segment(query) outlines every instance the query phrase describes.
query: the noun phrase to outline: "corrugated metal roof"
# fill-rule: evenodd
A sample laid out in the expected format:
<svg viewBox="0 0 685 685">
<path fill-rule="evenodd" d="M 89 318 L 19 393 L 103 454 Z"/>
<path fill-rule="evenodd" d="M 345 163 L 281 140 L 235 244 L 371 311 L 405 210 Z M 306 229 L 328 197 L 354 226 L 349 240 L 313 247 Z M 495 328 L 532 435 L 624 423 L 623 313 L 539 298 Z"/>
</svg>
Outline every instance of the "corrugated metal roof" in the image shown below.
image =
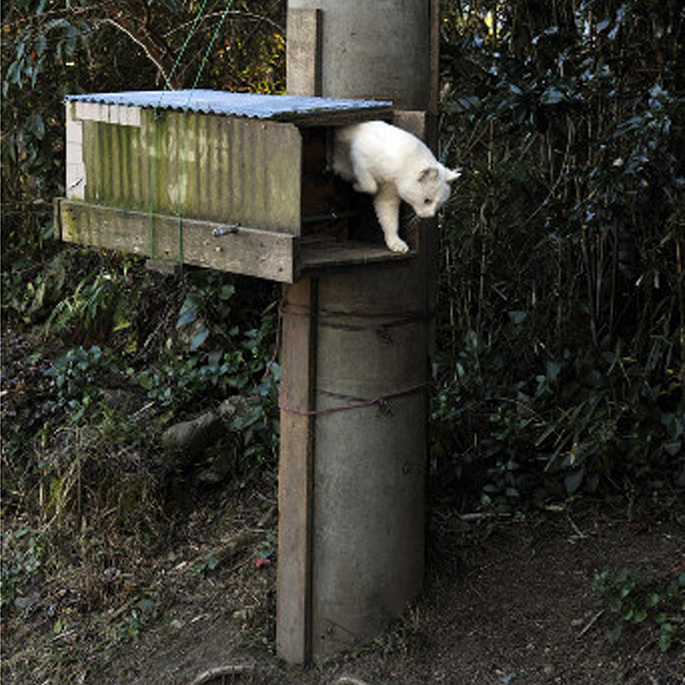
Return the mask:
<svg viewBox="0 0 685 685">
<path fill-rule="evenodd" d="M 68 95 L 67 100 L 149 108 L 156 108 L 219 114 L 253 118 L 282 120 L 309 115 L 359 111 L 392 107 L 392 102 L 384 101 L 326 98 L 289 95 L 270 95 L 235 93 L 200 89 L 198 90 L 152 91 L 138 91 Z"/>
</svg>

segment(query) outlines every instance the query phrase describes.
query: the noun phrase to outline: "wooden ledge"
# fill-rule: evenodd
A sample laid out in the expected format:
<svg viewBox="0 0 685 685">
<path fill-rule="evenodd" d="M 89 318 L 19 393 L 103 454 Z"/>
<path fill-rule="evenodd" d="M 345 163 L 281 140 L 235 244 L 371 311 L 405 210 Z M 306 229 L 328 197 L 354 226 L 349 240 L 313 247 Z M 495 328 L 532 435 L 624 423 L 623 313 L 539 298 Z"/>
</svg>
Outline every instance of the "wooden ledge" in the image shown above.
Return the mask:
<svg viewBox="0 0 685 685">
<path fill-rule="evenodd" d="M 60 198 L 55 201 L 55 224 L 58 237 L 66 242 L 146 256 L 155 261 L 182 263 L 293 284 L 306 273 L 319 270 L 374 264 L 403 262 L 414 257 L 416 252 L 402 254 L 389 251 L 386 246 L 358 241 L 340 241 L 324 236 L 296 236 L 288 233 L 182 217 L 156 214 Z"/>
</svg>

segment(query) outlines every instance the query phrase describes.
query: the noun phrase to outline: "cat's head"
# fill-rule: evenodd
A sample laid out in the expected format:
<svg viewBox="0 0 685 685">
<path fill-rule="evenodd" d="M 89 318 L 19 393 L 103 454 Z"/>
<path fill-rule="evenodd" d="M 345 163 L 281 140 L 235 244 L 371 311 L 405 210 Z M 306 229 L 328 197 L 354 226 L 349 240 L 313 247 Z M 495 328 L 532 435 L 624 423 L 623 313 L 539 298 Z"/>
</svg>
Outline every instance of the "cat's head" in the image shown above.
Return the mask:
<svg viewBox="0 0 685 685">
<path fill-rule="evenodd" d="M 407 180 L 399 189 L 402 199 L 412 206 L 417 215 L 422 218 L 428 218 L 433 217 L 450 196 L 450 184 L 461 176 L 461 170 L 450 170 L 438 162 L 437 165 L 423 168 L 416 177 Z"/>
</svg>

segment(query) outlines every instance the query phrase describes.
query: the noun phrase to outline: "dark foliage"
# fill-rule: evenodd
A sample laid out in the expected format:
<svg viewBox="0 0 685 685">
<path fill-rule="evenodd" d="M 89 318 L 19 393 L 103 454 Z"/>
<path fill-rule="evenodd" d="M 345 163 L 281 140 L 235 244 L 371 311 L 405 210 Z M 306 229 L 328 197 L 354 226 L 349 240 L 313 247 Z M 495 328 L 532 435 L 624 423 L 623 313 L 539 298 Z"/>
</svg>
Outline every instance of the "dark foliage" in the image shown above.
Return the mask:
<svg viewBox="0 0 685 685">
<path fill-rule="evenodd" d="M 482 501 L 508 507 L 533 493 L 540 502 L 555 493 L 573 493 L 602 486 L 653 488 L 684 485 L 683 437 L 685 433 L 683 283 L 685 152 L 685 15 L 679 3 L 517 0 L 507 3 L 446 3 L 442 25 L 445 152 L 468 171 L 446 218 L 445 261 L 442 283 L 441 336 L 436 409 L 436 469 L 465 490 L 482 489 Z"/>
<path fill-rule="evenodd" d="M 474 495 L 487 505 L 512 507 L 607 486 L 660 492 L 683 485 L 683 307 L 683 239 L 685 19 L 679 2 L 529 0 L 461 2 L 443 1 L 442 39 L 443 153 L 467 171 L 446 212 L 434 412 L 433 466 L 441 494 L 473 505 Z M 137 261 L 64 249 L 52 239 L 51 198 L 63 194 L 63 97 L 67 92 L 191 86 L 278 92 L 283 88 L 284 1 L 186 3 L 173 0 L 56 3 L 52 0 L 18 0 L 3 8 L 2 77 L 2 301 L 5 320 L 21 328 L 40 326 L 56 349 L 26 366 L 35 382 L 16 411 L 30 419 L 12 428 L 11 445 L 30 451 L 49 420 L 68 411 L 85 418 L 101 404 L 90 383 L 35 411 L 32 404 L 45 400 L 55 379 L 39 370 L 46 364 L 72 374 L 69 364 L 95 368 L 106 360 L 120 359 L 119 375 L 171 411 L 180 412 L 259 382 L 260 370 L 271 356 L 275 319 L 270 288 L 198 275 L 174 282 L 147 274 Z"/>
<path fill-rule="evenodd" d="M 125 511 L 128 523 L 155 510 L 152 501 L 160 501 L 163 470 L 159 468 L 159 434 L 169 422 L 215 406 L 229 395 L 259 389 L 253 413 L 239 418 L 246 458 L 272 467 L 277 431 L 274 421 L 273 389 L 279 366 L 264 380 L 264 370 L 273 353 L 276 312 L 273 287 L 226 275 L 187 270 L 179 277 L 150 273 L 140 259 L 66 247 L 52 238 L 52 198 L 64 195 L 64 97 L 67 93 L 183 87 L 201 87 L 279 92 L 284 80 L 284 3 L 279 1 L 181 2 L 170 0 L 112 2 L 20 0 L 2 6 L 2 300 L 5 334 L 3 341 L 3 420 L 2 425 L 3 503 L 41 521 L 61 521 L 76 513 L 75 522 L 110 510 Z"/>
</svg>

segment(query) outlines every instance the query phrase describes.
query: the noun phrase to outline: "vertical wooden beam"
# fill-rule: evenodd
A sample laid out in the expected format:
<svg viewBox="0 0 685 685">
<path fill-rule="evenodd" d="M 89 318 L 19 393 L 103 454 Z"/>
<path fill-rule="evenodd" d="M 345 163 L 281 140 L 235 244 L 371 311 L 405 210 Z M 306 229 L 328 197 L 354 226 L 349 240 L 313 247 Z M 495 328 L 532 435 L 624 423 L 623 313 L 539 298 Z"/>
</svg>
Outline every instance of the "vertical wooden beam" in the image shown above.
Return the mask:
<svg viewBox="0 0 685 685">
<path fill-rule="evenodd" d="M 430 82 L 429 99 L 427 109 L 426 126 L 422 137 L 435 154 L 439 156 L 438 142 L 439 138 L 438 125 L 440 93 L 440 48 L 441 4 L 440 0 L 430 0 L 430 36 L 429 40 L 430 58 L 429 76 Z M 423 242 L 425 271 L 425 275 L 427 286 L 427 300 L 426 305 L 428 316 L 428 350 L 430 359 L 435 355 L 437 334 L 436 327 L 436 319 L 434 313 L 437 306 L 438 287 L 439 251 L 438 222 L 435 218 L 426 222 L 426 238 Z M 429 441 L 430 426 L 427 431 L 427 441 Z"/>
<path fill-rule="evenodd" d="M 284 285 L 282 291 L 282 354 L 280 395 L 281 413 L 281 430 L 279 464 L 279 515 L 277 605 L 277 647 L 279 656 L 290 663 L 306 664 L 312 660 L 312 589 L 313 479 L 315 448 L 315 416 L 301 412 L 316 411 L 319 286 L 317 279 L 305 278 L 293 285 Z M 320 96 L 322 92 L 322 9 L 287 9 L 287 93 L 296 95 Z"/>
<path fill-rule="evenodd" d="M 279 477 L 278 589 L 277 598 L 277 640 L 279 655 L 290 663 L 308 663 L 311 658 L 311 630 L 312 506 L 313 462 L 315 450 L 315 417 L 307 413 L 316 410 L 318 280 L 306 278 L 293 285 L 283 287 L 282 344 L 282 373 L 280 389 L 281 419 L 281 435 Z"/>
<path fill-rule="evenodd" d="M 297 95 L 318 96 L 322 95 L 322 74 L 321 65 L 322 43 L 322 25 L 323 12 L 319 9 L 291 9 L 287 13 L 287 52 L 286 56 L 287 82 L 287 89 L 289 94 Z"/>
<path fill-rule="evenodd" d="M 427 107 L 428 113 L 437 117 L 439 106 L 439 92 L 440 84 L 439 71 L 440 67 L 439 60 L 440 28 L 441 17 L 440 8 L 440 0 L 430 0 L 430 17 L 429 21 L 430 27 L 429 50 L 430 50 L 429 63 L 429 91 Z"/>
</svg>

